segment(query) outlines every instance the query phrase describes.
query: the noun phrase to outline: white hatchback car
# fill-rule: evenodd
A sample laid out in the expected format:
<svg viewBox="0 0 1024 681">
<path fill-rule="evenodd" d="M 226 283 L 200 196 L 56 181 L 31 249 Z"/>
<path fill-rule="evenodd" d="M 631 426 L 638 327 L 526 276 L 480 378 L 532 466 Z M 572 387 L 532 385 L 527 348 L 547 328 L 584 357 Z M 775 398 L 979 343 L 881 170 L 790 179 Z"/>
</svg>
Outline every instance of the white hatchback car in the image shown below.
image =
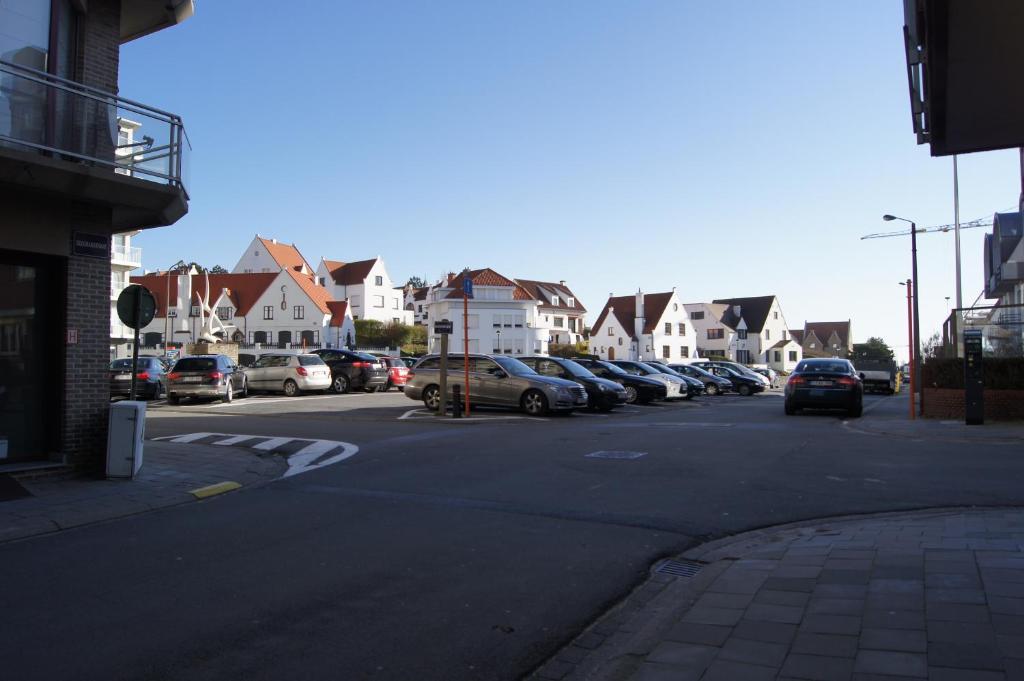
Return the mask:
<svg viewBox="0 0 1024 681">
<path fill-rule="evenodd" d="M 331 384 L 331 370 L 318 355 L 310 354 L 274 353 L 261 355 L 252 367 L 245 370 L 250 390 L 281 392 L 288 396 L 296 396 L 306 391 L 327 390 Z"/>
</svg>

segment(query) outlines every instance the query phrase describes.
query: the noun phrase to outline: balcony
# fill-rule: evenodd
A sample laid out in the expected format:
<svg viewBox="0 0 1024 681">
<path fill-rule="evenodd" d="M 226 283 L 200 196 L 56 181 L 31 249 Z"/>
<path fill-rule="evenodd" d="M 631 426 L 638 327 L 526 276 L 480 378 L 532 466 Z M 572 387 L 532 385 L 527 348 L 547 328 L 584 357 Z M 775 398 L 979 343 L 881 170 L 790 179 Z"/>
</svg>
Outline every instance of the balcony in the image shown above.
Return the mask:
<svg viewBox="0 0 1024 681">
<path fill-rule="evenodd" d="M 171 225 L 187 213 L 187 182 L 190 145 L 180 117 L 91 87 L 0 60 L 0 183 L 112 208 L 114 231 Z"/>
<path fill-rule="evenodd" d="M 142 249 L 137 247 L 128 247 L 113 245 L 111 251 L 111 256 L 112 264 L 126 267 L 133 269 L 140 267 L 142 259 Z"/>
</svg>

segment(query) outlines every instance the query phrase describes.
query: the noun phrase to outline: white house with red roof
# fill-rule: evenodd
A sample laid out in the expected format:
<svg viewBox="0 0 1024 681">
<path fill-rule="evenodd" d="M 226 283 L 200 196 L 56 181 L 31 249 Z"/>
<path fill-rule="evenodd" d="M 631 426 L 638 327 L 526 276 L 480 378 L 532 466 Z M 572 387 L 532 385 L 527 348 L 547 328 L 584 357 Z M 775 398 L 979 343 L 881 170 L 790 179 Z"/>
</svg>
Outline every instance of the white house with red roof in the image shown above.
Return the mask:
<svg viewBox="0 0 1024 681">
<path fill-rule="evenodd" d="M 242 255 L 232 271 L 237 274 L 250 273 L 275 273 L 284 269 L 289 269 L 309 275 L 313 275 L 313 269 L 302 255 L 294 244 L 287 244 L 280 242 L 275 238 L 266 238 L 257 234 Z"/>
<path fill-rule="evenodd" d="M 686 310 L 674 290 L 662 293 L 646 294 L 641 291 L 629 296 L 610 296 L 591 329 L 590 340 L 590 352 L 603 359 L 679 362 L 696 357 L 696 338 Z"/>
<path fill-rule="evenodd" d="M 549 332 L 539 312 L 541 302 L 519 283 L 489 268 L 470 270 L 460 275 L 450 274 L 430 289 L 426 299 L 425 312 L 428 323 L 428 348 L 431 353 L 439 351 L 440 337 L 432 331 L 435 322 L 446 319 L 452 321 L 454 329 L 449 339 L 449 350 L 453 352 L 467 351 L 476 353 L 517 355 L 548 354 Z M 472 280 L 473 297 L 467 300 L 468 313 L 464 315 L 463 284 L 465 275 Z M 464 319 L 468 328 L 468 346 L 464 342 Z"/>
<path fill-rule="evenodd" d="M 550 343 L 563 344 L 575 344 L 582 341 L 585 322 L 586 308 L 564 281 L 551 282 L 523 279 L 515 279 L 516 283 L 527 291 L 539 304 L 537 326 L 548 330 L 548 339 Z"/>
<path fill-rule="evenodd" d="M 406 309 L 403 290 L 395 287 L 382 258 L 378 256 L 373 259 L 349 262 L 321 259 L 315 273 L 316 281 L 328 290 L 334 300 L 347 300 L 349 311 L 354 319 L 367 319 L 380 321 L 384 323 L 397 322 L 411 325 L 414 320 L 414 313 Z"/>
</svg>

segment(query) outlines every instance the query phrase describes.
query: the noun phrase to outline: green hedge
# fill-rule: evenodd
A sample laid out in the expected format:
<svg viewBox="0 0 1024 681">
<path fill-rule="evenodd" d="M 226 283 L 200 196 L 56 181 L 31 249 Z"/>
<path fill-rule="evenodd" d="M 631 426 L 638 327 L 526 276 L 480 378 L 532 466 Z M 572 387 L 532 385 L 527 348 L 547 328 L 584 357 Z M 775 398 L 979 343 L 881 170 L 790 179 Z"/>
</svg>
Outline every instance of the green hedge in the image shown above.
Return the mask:
<svg viewBox="0 0 1024 681">
<path fill-rule="evenodd" d="M 1019 390 L 1024 389 L 1024 358 L 984 358 L 983 363 L 985 389 L 1008 389 Z M 964 385 L 964 360 L 959 358 L 937 358 L 927 360 L 923 363 L 921 372 L 924 387 L 963 389 Z"/>
</svg>

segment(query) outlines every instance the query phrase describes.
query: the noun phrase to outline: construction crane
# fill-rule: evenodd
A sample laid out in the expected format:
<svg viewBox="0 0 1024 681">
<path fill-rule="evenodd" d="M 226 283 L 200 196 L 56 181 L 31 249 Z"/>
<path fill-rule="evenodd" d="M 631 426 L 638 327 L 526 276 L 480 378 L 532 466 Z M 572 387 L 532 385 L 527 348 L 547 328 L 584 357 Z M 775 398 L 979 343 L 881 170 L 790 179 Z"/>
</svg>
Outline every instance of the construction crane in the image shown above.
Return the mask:
<svg viewBox="0 0 1024 681">
<path fill-rule="evenodd" d="M 988 217 L 960 223 L 960 230 L 975 228 L 991 227 L 993 223 L 991 217 Z M 910 229 L 890 232 L 869 234 L 861 237 L 861 240 L 880 238 L 904 236 L 908 236 L 912 233 Z M 955 224 L 947 224 L 916 229 L 917 234 L 936 232 L 948 232 L 955 229 Z"/>
</svg>

